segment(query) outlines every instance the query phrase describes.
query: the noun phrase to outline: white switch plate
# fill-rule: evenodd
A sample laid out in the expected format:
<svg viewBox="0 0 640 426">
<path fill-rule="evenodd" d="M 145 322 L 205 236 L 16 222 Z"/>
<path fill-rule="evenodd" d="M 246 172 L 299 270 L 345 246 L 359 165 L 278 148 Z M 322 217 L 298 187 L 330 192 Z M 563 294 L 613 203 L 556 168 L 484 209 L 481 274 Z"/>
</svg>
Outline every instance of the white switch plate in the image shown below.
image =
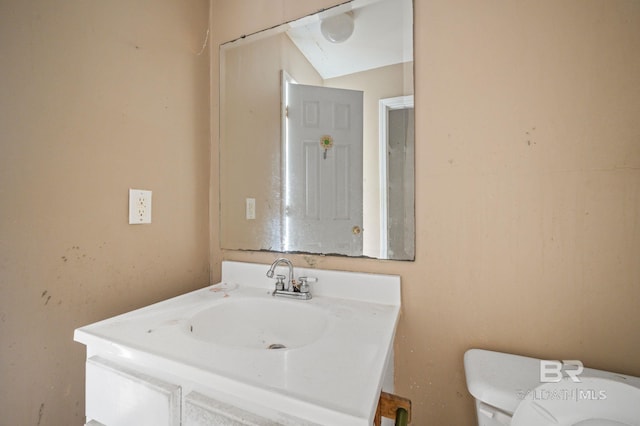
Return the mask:
<svg viewBox="0 0 640 426">
<path fill-rule="evenodd" d="M 252 220 L 256 218 L 255 198 L 246 198 L 246 219 L 248 220 Z"/>
<path fill-rule="evenodd" d="M 148 190 L 130 189 L 129 192 L 129 224 L 147 224 L 151 223 L 152 192 Z"/>
</svg>

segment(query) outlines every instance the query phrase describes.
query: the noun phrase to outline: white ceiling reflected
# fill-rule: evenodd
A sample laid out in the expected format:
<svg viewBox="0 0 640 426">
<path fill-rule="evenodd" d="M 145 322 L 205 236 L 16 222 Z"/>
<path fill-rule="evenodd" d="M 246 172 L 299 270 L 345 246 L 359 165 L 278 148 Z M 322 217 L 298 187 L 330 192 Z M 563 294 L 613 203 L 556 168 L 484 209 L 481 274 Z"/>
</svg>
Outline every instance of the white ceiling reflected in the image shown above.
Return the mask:
<svg viewBox="0 0 640 426">
<path fill-rule="evenodd" d="M 286 32 L 289 37 L 317 71 L 323 79 L 332 78 L 413 60 L 413 33 L 412 0 L 356 0 L 295 22 Z M 320 30 L 321 19 L 346 12 L 352 12 L 354 24 L 353 34 L 345 41 L 340 43 L 332 43 L 323 36 Z"/>
</svg>

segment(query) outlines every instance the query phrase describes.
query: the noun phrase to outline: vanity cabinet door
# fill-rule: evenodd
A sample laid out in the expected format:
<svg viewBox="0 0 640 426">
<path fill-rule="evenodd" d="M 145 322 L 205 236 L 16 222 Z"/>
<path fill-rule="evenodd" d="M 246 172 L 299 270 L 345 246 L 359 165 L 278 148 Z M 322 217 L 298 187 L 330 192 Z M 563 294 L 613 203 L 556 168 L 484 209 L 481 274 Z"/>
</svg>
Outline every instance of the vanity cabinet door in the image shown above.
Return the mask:
<svg viewBox="0 0 640 426">
<path fill-rule="evenodd" d="M 160 380 L 154 377 L 137 371 L 130 367 L 96 356 L 88 359 L 86 363 L 86 410 L 87 422 L 94 421 L 109 426 L 180 426 L 180 413 L 181 391 L 180 386 Z"/>
</svg>

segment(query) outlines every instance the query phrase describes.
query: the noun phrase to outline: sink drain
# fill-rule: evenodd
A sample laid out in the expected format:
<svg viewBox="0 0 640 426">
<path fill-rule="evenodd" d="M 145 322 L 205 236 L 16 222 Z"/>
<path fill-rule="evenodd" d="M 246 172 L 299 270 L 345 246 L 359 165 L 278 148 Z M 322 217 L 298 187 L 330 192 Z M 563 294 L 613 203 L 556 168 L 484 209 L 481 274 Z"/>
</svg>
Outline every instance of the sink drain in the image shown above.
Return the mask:
<svg viewBox="0 0 640 426">
<path fill-rule="evenodd" d="M 285 345 L 277 343 L 273 343 L 268 346 L 267 349 L 285 349 L 286 347 Z"/>
</svg>

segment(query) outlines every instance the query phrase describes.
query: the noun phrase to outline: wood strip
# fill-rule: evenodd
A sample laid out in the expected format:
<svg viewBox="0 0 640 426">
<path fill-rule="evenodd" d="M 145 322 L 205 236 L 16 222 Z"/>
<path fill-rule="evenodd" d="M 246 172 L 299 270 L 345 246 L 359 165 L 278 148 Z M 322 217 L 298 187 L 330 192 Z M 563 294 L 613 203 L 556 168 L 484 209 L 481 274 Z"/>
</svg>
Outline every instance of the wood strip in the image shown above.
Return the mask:
<svg viewBox="0 0 640 426">
<path fill-rule="evenodd" d="M 394 394 L 390 394 L 385 392 L 381 392 L 376 416 L 376 420 L 378 420 L 378 412 L 381 416 L 395 420 L 398 408 L 404 408 L 408 414 L 408 423 L 411 423 L 411 400 Z M 377 426 L 381 423 L 373 423 Z"/>
</svg>

